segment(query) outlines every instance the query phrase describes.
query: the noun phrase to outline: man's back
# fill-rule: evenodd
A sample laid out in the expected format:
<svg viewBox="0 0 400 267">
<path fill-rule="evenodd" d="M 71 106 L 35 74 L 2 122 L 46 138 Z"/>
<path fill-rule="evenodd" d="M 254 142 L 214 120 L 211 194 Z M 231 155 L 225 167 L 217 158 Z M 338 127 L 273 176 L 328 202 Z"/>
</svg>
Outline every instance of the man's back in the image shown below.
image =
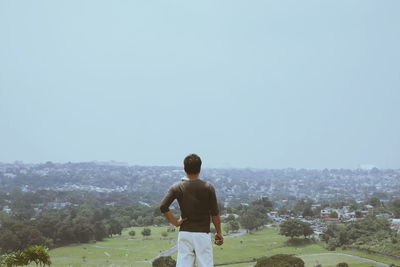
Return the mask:
<svg viewBox="0 0 400 267">
<path fill-rule="evenodd" d="M 180 225 L 180 231 L 197 232 L 203 232 L 207 233 L 210 232 L 210 216 L 214 216 L 218 215 L 218 206 L 215 191 L 211 184 L 199 179 L 195 179 L 193 180 L 185 180 L 171 187 L 161 205 L 161 209 L 165 211 L 167 206 L 175 199 L 177 199 L 180 207 L 182 218 L 188 218 Z"/>
<path fill-rule="evenodd" d="M 216 245 L 223 245 L 223 238 L 221 228 L 221 224 L 215 191 L 212 185 L 199 179 L 201 167 L 201 158 L 195 154 L 191 154 L 186 157 L 184 161 L 184 167 L 187 178 L 183 181 L 172 186 L 162 201 L 160 209 L 169 222 L 175 226 L 180 226 L 180 231 L 178 235 L 178 248 L 177 267 L 190 267 L 194 266 L 195 259 L 197 258 L 197 267 L 213 267 L 213 255 L 210 233 L 210 216 L 216 229 L 215 240 Z M 181 219 L 177 220 L 168 208 L 175 199 L 177 199 L 181 210 Z"/>
</svg>

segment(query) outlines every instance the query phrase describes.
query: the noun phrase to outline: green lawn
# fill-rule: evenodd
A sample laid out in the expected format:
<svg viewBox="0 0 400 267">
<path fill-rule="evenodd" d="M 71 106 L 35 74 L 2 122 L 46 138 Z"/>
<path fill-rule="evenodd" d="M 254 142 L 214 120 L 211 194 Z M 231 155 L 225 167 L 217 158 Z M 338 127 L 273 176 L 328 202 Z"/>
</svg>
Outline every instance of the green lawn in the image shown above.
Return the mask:
<svg viewBox="0 0 400 267">
<path fill-rule="evenodd" d="M 151 267 L 151 263 L 113 263 L 87 262 L 89 261 L 84 262 L 60 261 L 53 261 L 52 265 L 50 266 L 55 267 L 87 267 L 85 266 L 92 267 Z M 38 267 L 35 265 L 30 265 L 33 267 Z"/>
<path fill-rule="evenodd" d="M 317 265 L 317 264 L 321 264 L 324 267 L 336 267 L 337 263 L 344 262 L 348 263 L 351 267 L 372 267 L 379 266 L 374 264 L 364 262 L 357 259 L 354 259 L 350 257 L 339 255 L 317 255 L 315 256 L 310 256 L 302 257 L 305 263 L 305 267 L 313 267 Z M 246 263 L 238 264 L 226 265 L 226 267 L 241 267 L 254 266 L 255 262 L 251 263 Z"/>
<path fill-rule="evenodd" d="M 382 257 L 359 252 L 355 252 L 350 250 L 327 251 L 322 243 L 292 246 L 288 246 L 286 242 L 288 238 L 279 235 L 277 230 L 267 228 L 260 231 L 255 232 L 249 235 L 225 239 L 225 243 L 222 247 L 214 246 L 214 257 L 215 263 L 219 263 L 236 262 L 246 260 L 250 260 L 264 256 L 270 256 L 276 254 L 293 254 L 297 256 L 320 253 L 341 253 L 353 255 L 389 264 L 400 264 L 400 262 Z M 370 263 L 365 263 L 356 259 L 339 255 L 321 255 L 308 258 L 303 257 L 308 266 L 315 266 L 315 260 L 319 260 L 324 263 L 323 266 L 334 266 L 345 259 L 352 263 L 351 266 L 374 266 Z M 233 266 L 237 267 L 255 265 L 254 264 L 247 264 L 229 265 L 229 267 Z"/>
<path fill-rule="evenodd" d="M 149 227 L 151 230 L 151 236 L 144 238 L 140 233 L 144 227 L 136 227 L 130 228 L 124 230 L 121 236 L 115 236 L 100 242 L 87 244 L 71 245 L 50 250 L 50 255 L 53 262 L 53 266 L 69 266 L 68 264 L 75 267 L 92 265 L 95 266 L 151 266 L 147 263 L 126 263 L 130 261 L 143 261 L 150 260 L 158 256 L 160 252 L 167 250 L 177 244 L 172 240 L 177 238 L 177 232 L 173 233 L 169 233 L 165 239 L 161 235 L 162 232 L 166 231 L 167 227 Z M 128 233 L 132 230 L 136 230 L 136 235 L 132 238 Z M 91 259 L 102 260 L 103 262 L 96 262 L 90 261 Z M 104 262 L 109 259 L 110 263 Z M 112 263 L 115 265 L 110 265 Z"/>
<path fill-rule="evenodd" d="M 177 239 L 177 232 L 169 234 L 166 239 L 161 236 L 162 232 L 166 231 L 167 227 L 149 227 L 153 233 L 147 239 L 143 239 L 140 233 L 144 227 L 137 227 L 124 230 L 121 236 L 117 236 L 100 242 L 88 244 L 72 245 L 51 250 L 50 253 L 53 262 L 52 266 L 59 267 L 63 266 L 80 267 L 88 266 L 115 267 L 135 266 L 140 267 L 149 267 L 152 265 L 148 262 L 140 263 L 131 261 L 143 261 L 153 259 L 162 251 L 164 251 L 176 245 L 173 239 Z M 248 260 L 253 260 L 262 256 L 269 256 L 282 253 L 287 254 L 293 254 L 299 256 L 311 254 L 332 252 L 325 249 L 322 244 L 309 244 L 288 246 L 287 243 L 288 238 L 281 236 L 275 229 L 267 228 L 248 235 L 238 237 L 226 238 L 225 243 L 222 247 L 214 246 L 214 262 L 218 264 L 223 263 L 236 262 Z M 335 266 L 340 262 L 348 262 L 350 266 L 361 267 L 374 266 L 370 263 L 367 263 L 341 255 L 319 255 L 313 256 L 303 257 L 307 267 L 315 266 L 317 262 L 321 264 L 325 267 Z M 340 250 L 335 252 L 354 255 L 390 264 L 391 263 L 400 264 L 400 263 L 386 258 L 347 250 Z M 245 263 L 239 264 L 226 265 L 229 267 L 236 267 L 253 266 L 255 263 Z M 128 235 L 130 230 L 135 230 L 136 234 L 133 238 Z M 90 261 L 92 259 L 101 261 Z M 175 254 L 172 258 L 176 258 Z"/>
<path fill-rule="evenodd" d="M 355 267 L 363 267 L 376 266 L 380 266 L 371 263 L 367 263 L 347 256 L 337 255 L 319 255 L 315 256 L 312 256 L 302 257 L 306 265 L 306 267 L 310 267 L 315 266 L 320 263 L 323 267 L 336 267 L 337 264 L 341 262 L 345 262 L 350 265 L 348 266 Z"/>
<path fill-rule="evenodd" d="M 368 254 L 362 252 L 358 252 L 349 250 L 336 250 L 335 252 L 339 253 L 343 253 L 351 255 L 353 255 L 370 259 L 384 263 L 389 264 L 393 264 L 400 265 L 400 261 L 396 260 L 393 260 L 385 257 Z"/>
<path fill-rule="evenodd" d="M 281 253 L 303 255 L 307 254 L 327 252 L 327 250 L 317 244 L 306 245 L 293 247 L 288 247 L 286 244 L 287 238 L 278 234 L 277 230 L 267 228 L 248 235 L 230 238 L 225 239 L 224 245 L 220 247 L 214 245 L 214 259 L 216 263 L 234 262 L 244 260 L 250 260 L 264 256 L 269 256 Z"/>
</svg>

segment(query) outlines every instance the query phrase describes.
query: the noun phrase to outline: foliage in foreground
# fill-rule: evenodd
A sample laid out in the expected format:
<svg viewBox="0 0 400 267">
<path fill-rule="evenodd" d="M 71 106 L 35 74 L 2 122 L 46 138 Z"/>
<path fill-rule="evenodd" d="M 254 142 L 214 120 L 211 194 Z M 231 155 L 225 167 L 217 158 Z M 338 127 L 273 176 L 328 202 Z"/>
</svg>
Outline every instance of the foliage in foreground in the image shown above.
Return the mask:
<svg viewBox="0 0 400 267">
<path fill-rule="evenodd" d="M 278 254 L 270 257 L 263 257 L 258 259 L 255 266 L 253 267 L 305 267 L 304 262 L 302 259 L 286 254 Z"/>
<path fill-rule="evenodd" d="M 41 266 L 51 265 L 50 257 L 48 253 L 48 249 L 42 246 L 33 246 L 21 251 L 17 251 L 9 254 L 2 255 L 0 258 L 0 266 L 8 266 L 6 267 L 21 266 L 28 265 L 32 263 Z"/>
<path fill-rule="evenodd" d="M 175 267 L 176 265 L 176 261 L 170 256 L 162 256 L 153 261 L 152 266 L 155 267 Z"/>
</svg>

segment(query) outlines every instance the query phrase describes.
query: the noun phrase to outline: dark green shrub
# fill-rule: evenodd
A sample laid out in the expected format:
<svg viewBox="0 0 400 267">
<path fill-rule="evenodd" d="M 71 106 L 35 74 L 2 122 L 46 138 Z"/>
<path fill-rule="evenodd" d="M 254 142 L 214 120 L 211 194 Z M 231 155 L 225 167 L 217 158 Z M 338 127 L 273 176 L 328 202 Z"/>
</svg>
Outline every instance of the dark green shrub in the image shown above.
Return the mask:
<svg viewBox="0 0 400 267">
<path fill-rule="evenodd" d="M 263 257 L 258 259 L 255 266 L 253 267 L 304 267 L 304 261 L 301 259 L 290 255 L 284 254 L 279 254 L 269 257 Z"/>
<path fill-rule="evenodd" d="M 176 261 L 170 256 L 162 256 L 153 261 L 152 266 L 155 267 L 175 267 L 176 265 Z"/>
</svg>

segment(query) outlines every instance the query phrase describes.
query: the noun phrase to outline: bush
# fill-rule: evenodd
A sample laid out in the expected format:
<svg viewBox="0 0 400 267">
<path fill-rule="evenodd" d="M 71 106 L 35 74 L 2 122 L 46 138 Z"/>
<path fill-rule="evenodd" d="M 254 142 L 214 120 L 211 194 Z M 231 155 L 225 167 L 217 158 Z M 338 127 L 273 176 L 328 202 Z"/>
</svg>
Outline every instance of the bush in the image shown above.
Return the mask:
<svg viewBox="0 0 400 267">
<path fill-rule="evenodd" d="M 330 238 L 327 243 L 327 249 L 331 251 L 334 251 L 337 247 L 338 246 L 336 238 Z"/>
<path fill-rule="evenodd" d="M 151 229 L 149 228 L 144 228 L 141 233 L 143 236 L 150 236 L 151 234 Z"/>
<path fill-rule="evenodd" d="M 304 261 L 301 259 L 290 255 L 284 254 L 279 254 L 269 257 L 263 257 L 258 259 L 255 266 L 253 267 L 304 267 Z"/>
<path fill-rule="evenodd" d="M 133 237 L 134 235 L 135 237 L 136 232 L 133 230 L 129 232 L 129 235 Z"/>
<path fill-rule="evenodd" d="M 30 263 L 34 263 L 37 265 L 43 265 L 43 266 L 51 264 L 50 257 L 48 253 L 48 249 L 42 246 L 33 246 L 21 251 L 17 251 L 13 253 L 4 255 L 0 257 L 0 266 L 8 266 L 6 267 L 30 265 Z"/>
<path fill-rule="evenodd" d="M 176 265 L 176 261 L 170 256 L 161 256 L 153 261 L 152 266 L 155 267 L 175 267 Z"/>
<path fill-rule="evenodd" d="M 337 266 L 338 267 L 349 267 L 349 265 L 347 263 L 343 262 L 342 263 L 338 263 Z"/>
</svg>

